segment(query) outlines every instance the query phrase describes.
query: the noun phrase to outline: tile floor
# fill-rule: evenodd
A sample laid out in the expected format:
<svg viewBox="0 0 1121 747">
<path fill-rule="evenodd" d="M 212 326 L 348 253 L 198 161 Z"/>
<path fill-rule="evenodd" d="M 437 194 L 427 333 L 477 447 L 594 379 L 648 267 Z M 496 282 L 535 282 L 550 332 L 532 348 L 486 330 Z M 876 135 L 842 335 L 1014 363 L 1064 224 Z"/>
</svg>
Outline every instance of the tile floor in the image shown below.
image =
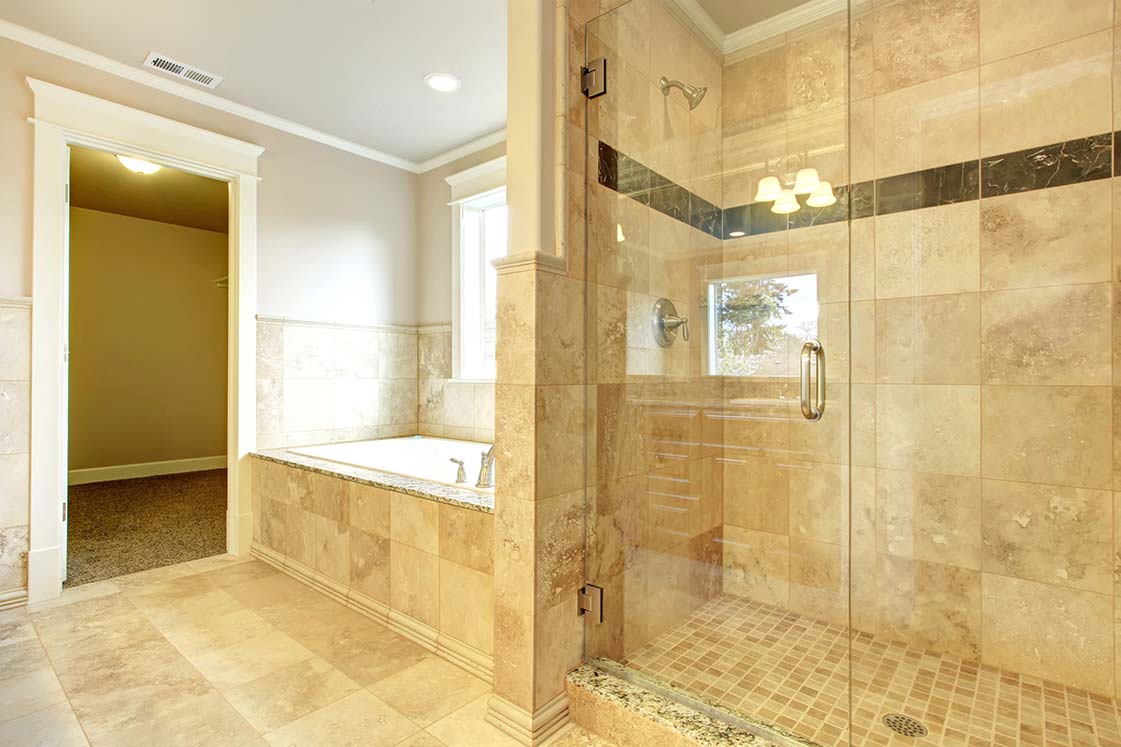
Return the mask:
<svg viewBox="0 0 1121 747">
<path fill-rule="evenodd" d="M 219 556 L 67 589 L 59 600 L 0 613 L 0 745 L 149 745 L 261 746 L 406 745 L 410 747 L 512 747 L 518 743 L 483 720 L 491 686 L 384 627 L 344 607 L 261 562 Z M 609 747 L 609 743 L 573 726 L 555 738 L 555 747 Z"/>
<path fill-rule="evenodd" d="M 1121 747 L 1121 711 L 1114 700 L 1032 678 L 861 634 L 852 639 L 852 745 L 903 747 L 1009 747 L 1016 745 L 1051 747 Z M 849 746 L 849 629 L 809 619 L 781 609 L 725 595 L 705 605 L 684 622 L 655 639 L 631 656 L 626 664 L 716 704 L 783 728 L 827 747 Z M 899 711 L 921 719 L 931 731 L 927 737 L 916 739 L 897 736 L 880 723 L 882 715 Z"/>
</svg>

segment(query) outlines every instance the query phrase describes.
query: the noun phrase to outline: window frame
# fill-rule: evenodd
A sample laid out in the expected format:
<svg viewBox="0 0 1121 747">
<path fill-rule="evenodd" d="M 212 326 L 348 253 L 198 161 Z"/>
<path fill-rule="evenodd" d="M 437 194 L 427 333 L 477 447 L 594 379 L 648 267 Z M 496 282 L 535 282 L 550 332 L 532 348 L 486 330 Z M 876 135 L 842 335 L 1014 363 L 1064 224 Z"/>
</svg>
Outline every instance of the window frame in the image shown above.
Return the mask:
<svg viewBox="0 0 1121 747">
<path fill-rule="evenodd" d="M 480 378 L 480 374 L 487 371 L 465 370 L 467 336 L 465 330 L 463 282 L 464 264 L 464 234 L 465 212 L 481 205 L 488 209 L 506 204 L 506 157 L 502 156 L 449 176 L 445 180 L 451 188 L 452 200 L 448 203 L 452 210 L 451 282 L 452 320 L 452 380 L 494 383 L 494 376 Z M 478 266 L 478 285 L 482 288 L 485 269 L 481 261 Z M 480 328 L 477 339 L 484 334 Z"/>
</svg>

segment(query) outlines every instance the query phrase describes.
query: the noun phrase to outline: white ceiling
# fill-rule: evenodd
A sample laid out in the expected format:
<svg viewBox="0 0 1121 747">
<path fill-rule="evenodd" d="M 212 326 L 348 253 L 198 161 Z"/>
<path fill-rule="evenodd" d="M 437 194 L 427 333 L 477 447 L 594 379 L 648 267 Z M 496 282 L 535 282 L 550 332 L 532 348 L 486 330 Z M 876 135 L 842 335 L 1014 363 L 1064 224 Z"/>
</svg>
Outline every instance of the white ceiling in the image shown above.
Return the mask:
<svg viewBox="0 0 1121 747">
<path fill-rule="evenodd" d="M 698 4 L 702 7 L 725 34 L 730 34 L 811 1 L 809 0 L 697 0 Z"/>
<path fill-rule="evenodd" d="M 420 162 L 505 128 L 506 112 L 506 0 L 195 0 L 189 3 L 118 0 L 2 0 L 0 18 L 138 68 L 150 50 L 225 77 L 213 94 L 409 161 Z M 464 85 L 454 94 L 440 95 L 425 86 L 423 76 L 435 71 L 454 73 Z"/>
</svg>

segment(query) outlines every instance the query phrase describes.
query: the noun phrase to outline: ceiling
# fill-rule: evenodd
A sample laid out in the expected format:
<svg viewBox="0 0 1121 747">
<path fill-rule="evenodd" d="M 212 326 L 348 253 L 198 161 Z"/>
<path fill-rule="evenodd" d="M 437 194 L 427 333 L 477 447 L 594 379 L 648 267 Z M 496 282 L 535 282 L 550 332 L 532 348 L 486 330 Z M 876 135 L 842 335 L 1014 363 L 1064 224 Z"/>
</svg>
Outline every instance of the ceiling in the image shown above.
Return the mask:
<svg viewBox="0 0 1121 747">
<path fill-rule="evenodd" d="M 151 175 L 138 175 L 125 168 L 112 153 L 72 146 L 70 157 L 71 206 L 219 232 L 228 232 L 228 186 L 224 182 L 166 167 Z"/>
<path fill-rule="evenodd" d="M 189 3 L 152 2 L 148 0 L 101 0 L 92 6 L 87 0 L 4 0 L 0 13 L 3 19 L 138 68 L 151 50 L 225 78 L 212 93 L 235 102 L 409 161 L 420 162 L 503 129 L 506 121 L 506 0 L 195 0 Z M 423 84 L 425 74 L 444 71 L 458 76 L 464 84 L 456 94 L 438 94 Z"/>
<path fill-rule="evenodd" d="M 698 4 L 704 9 L 724 34 L 730 34 L 806 3 L 811 0 L 697 0 Z"/>
</svg>

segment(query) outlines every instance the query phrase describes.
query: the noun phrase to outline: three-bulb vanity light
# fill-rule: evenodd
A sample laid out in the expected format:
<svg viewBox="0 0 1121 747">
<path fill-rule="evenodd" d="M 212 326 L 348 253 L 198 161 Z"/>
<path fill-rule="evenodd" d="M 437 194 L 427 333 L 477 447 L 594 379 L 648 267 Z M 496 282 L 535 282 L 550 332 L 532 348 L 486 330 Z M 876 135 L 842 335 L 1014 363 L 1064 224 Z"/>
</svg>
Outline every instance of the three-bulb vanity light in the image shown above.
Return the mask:
<svg viewBox="0 0 1121 747">
<path fill-rule="evenodd" d="M 806 204 L 811 207 L 827 207 L 834 204 L 837 200 L 830 182 L 821 180 L 816 169 L 807 167 L 798 170 L 792 188 L 784 188 L 776 176 L 766 176 L 759 182 L 755 198 L 755 202 L 773 202 L 771 212 L 778 214 L 787 214 L 795 212 L 801 208 L 796 195 L 807 195 Z"/>
</svg>

